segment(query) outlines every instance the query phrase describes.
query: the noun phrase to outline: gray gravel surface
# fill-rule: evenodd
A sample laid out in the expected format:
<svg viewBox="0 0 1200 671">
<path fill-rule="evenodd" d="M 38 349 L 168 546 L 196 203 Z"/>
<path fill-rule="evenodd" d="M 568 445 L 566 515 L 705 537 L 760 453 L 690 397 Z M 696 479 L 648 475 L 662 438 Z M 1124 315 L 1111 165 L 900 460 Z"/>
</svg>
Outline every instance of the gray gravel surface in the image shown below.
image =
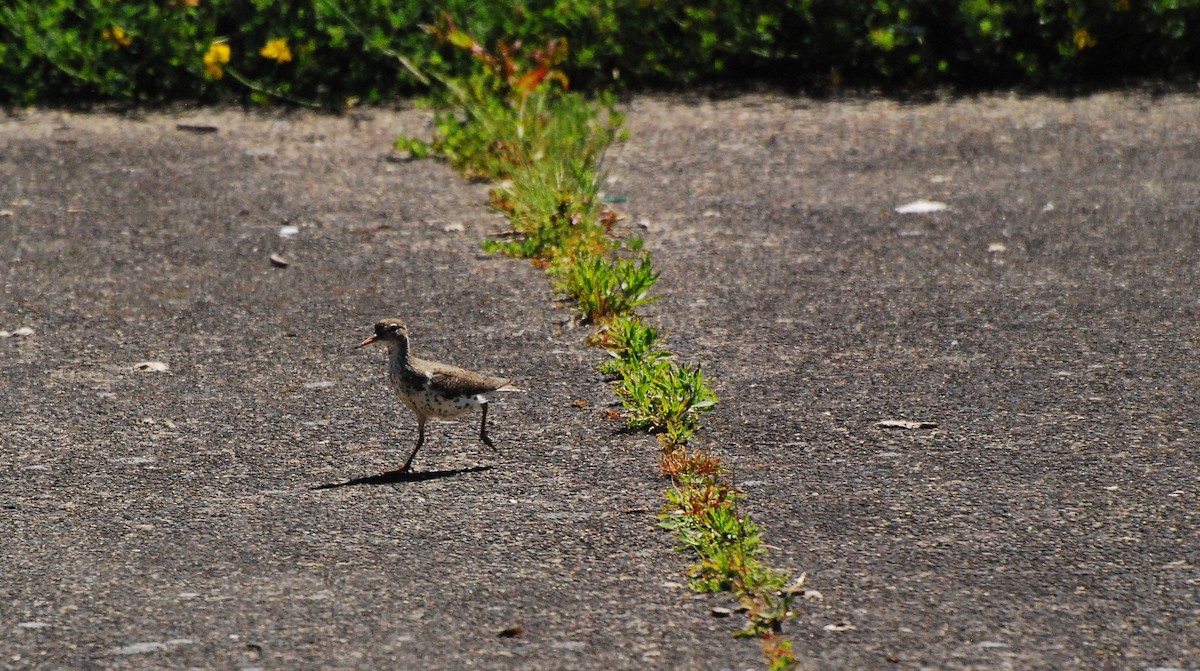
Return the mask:
<svg viewBox="0 0 1200 671">
<path fill-rule="evenodd" d="M 141 119 L 32 113 L 0 125 L 1 329 L 33 328 L 34 336 L 0 339 L 4 392 L 0 400 L 4 570 L 0 574 L 0 667 L 11 668 L 399 669 L 404 668 L 754 668 L 757 644 L 729 638 L 735 622 L 710 618 L 708 600 L 691 600 L 671 538 L 655 528 L 661 498 L 652 437 L 618 434 L 619 425 L 602 417 L 612 396 L 592 367 L 600 359 L 553 301 L 543 274 L 526 263 L 482 255 L 478 241 L 503 225 L 486 207 L 486 187 L 468 184 L 438 162 L 395 163 L 388 148 L 397 132 L 426 132 L 425 114 L 376 112 L 370 121 L 313 117 L 258 118 L 228 111 Z M 375 319 L 394 314 L 408 320 L 417 354 L 516 378 L 529 391 L 494 403 L 489 421 L 497 453 L 479 443 L 474 423 L 434 423 L 416 465 L 424 480 L 324 488 L 399 466 L 415 439 L 415 418 L 390 394 L 382 350 L 352 351 Z M 176 123 L 217 126 L 216 135 L 176 131 Z M 134 369 L 147 360 L 166 363 L 166 373 Z M 498 632 L 519 625 L 524 635 L 501 639 Z M 272 253 L 289 261 L 285 269 L 270 263 Z"/>
<path fill-rule="evenodd" d="M 1197 434 L 1200 265 L 1200 99 L 1108 95 L 1085 99 L 987 99 L 908 107 L 892 103 L 834 104 L 756 97 L 717 103 L 637 100 L 630 117 L 633 142 L 619 159 L 614 187 L 630 196 L 629 216 L 647 226 L 666 299 L 655 308 L 677 351 L 706 365 L 723 396 L 704 437 L 731 465 L 782 564 L 806 571 L 824 601 L 807 603 L 792 633 L 812 668 L 1200 669 L 1200 448 Z M 924 215 L 895 213 L 895 208 L 919 200 L 943 202 L 948 210 Z M 889 418 L 935 422 L 935 429 L 906 431 L 875 426 Z"/>
<path fill-rule="evenodd" d="M 396 133 L 428 133 L 425 113 L 378 111 L 343 119 L 205 111 L 138 118 L 33 112 L 0 123 L 0 331 L 34 330 L 0 340 L 0 539 L 0 668 L 287 668 L 760 669 L 758 644 L 730 637 L 739 619 L 709 616 L 728 599 L 692 596 L 682 587 L 685 562 L 654 524 L 661 497 L 653 441 L 604 419 L 612 396 L 540 272 L 525 263 L 481 255 L 477 241 L 505 226 L 486 206 L 486 186 L 467 184 L 438 162 L 398 163 L 387 149 Z M 612 151 L 609 193 L 626 196 L 627 225 L 643 234 L 663 275 L 651 317 L 669 330 L 669 347 L 712 373 L 723 399 L 697 442 L 724 456 L 774 547 L 770 563 L 806 573 L 822 599 L 804 600 L 788 630 L 807 668 L 1200 668 L 1200 457 L 1195 434 L 1200 178 L 1200 101 L 1112 95 L 1076 100 L 991 98 L 909 107 L 886 102 L 826 103 L 761 95 L 722 102 L 637 98 L 630 109 L 631 142 Z M 514 378 L 530 392 L 502 398 L 488 415 L 496 453 L 477 441 L 472 423 L 434 423 L 410 481 L 361 480 L 402 461 L 415 436 L 415 419 L 389 394 L 381 351 L 351 351 L 377 317 L 406 318 L 417 354 Z M 942 213 L 899 215 L 893 208 L 922 198 L 948 204 Z M 884 419 L 935 421 L 936 429 L 879 429 Z M 178 130 L 177 123 L 216 126 L 215 135 Z M 136 369 L 146 361 L 167 363 L 166 372 Z"/>
</svg>

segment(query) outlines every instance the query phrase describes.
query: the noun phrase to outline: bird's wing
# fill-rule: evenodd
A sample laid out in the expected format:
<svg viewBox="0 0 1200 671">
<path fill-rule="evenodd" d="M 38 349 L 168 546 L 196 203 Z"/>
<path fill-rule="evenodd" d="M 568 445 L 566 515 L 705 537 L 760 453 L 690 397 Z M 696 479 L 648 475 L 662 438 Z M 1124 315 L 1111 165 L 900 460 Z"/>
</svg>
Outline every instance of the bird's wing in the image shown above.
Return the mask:
<svg viewBox="0 0 1200 671">
<path fill-rule="evenodd" d="M 444 364 L 435 366 L 428 370 L 430 385 L 444 392 L 450 397 L 469 396 L 497 391 L 509 383 L 508 379 L 489 376 Z"/>
</svg>

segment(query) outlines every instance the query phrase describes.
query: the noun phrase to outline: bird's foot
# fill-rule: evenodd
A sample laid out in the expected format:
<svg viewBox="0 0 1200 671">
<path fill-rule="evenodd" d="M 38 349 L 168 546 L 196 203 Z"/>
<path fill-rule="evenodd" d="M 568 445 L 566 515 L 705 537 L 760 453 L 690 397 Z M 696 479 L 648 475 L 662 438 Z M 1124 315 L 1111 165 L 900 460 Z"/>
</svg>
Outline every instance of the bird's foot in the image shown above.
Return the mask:
<svg viewBox="0 0 1200 671">
<path fill-rule="evenodd" d="M 383 471 L 381 475 L 388 476 L 393 476 L 405 474 L 412 473 L 413 471 L 411 464 L 407 464 L 402 467 Z"/>
</svg>

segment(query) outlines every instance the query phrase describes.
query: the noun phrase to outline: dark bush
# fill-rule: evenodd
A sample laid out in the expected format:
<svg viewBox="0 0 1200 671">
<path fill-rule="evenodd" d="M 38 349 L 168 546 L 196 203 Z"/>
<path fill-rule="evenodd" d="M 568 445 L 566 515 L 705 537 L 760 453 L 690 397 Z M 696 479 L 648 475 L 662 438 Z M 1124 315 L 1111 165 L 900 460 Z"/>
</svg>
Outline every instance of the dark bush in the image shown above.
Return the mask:
<svg viewBox="0 0 1200 671">
<path fill-rule="evenodd" d="M 914 90 L 937 86 L 968 88 L 1107 86 L 1138 80 L 1188 80 L 1200 75 L 1200 0 L 964 0 L 956 2 L 929 0 L 525 0 L 446 0 L 441 4 L 408 0 L 172 0 L 152 2 L 114 2 L 110 0 L 8 0 L 0 5 L 0 102 L 11 104 L 65 104 L 100 101 L 143 103 L 247 97 L 259 102 L 274 100 L 311 101 L 337 109 L 351 100 L 378 102 L 424 90 L 396 55 L 422 68 L 455 70 L 467 56 L 437 45 L 419 27 L 435 22 L 443 9 L 455 17 L 464 30 L 488 43 L 501 37 L 544 43 L 547 37 L 566 37 L 573 52 L 566 69 L 575 88 L 688 86 L 704 83 L 736 84 L 757 80 L 792 87 L 877 87 Z"/>
</svg>

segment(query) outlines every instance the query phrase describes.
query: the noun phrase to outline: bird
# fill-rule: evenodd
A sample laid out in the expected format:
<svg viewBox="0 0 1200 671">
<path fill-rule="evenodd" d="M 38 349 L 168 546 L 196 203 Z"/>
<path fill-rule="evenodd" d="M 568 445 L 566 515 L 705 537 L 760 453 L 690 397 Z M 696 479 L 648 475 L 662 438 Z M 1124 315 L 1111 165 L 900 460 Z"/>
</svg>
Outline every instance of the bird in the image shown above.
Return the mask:
<svg viewBox="0 0 1200 671">
<path fill-rule="evenodd" d="M 400 318 L 386 318 L 374 323 L 374 333 L 354 348 L 359 349 L 378 343 L 384 343 L 389 351 L 388 375 L 391 387 L 400 399 L 417 417 L 418 435 L 416 445 L 401 468 L 384 471 L 385 476 L 412 472 L 412 462 L 424 442 L 426 421 L 431 418 L 450 419 L 460 417 L 477 407 L 481 409 L 479 440 L 491 448 L 495 447 L 488 435 L 486 426 L 489 402 L 497 392 L 521 392 L 526 391 L 513 385 L 510 379 L 490 376 L 442 363 L 424 360 L 411 356 L 407 327 Z"/>
</svg>

